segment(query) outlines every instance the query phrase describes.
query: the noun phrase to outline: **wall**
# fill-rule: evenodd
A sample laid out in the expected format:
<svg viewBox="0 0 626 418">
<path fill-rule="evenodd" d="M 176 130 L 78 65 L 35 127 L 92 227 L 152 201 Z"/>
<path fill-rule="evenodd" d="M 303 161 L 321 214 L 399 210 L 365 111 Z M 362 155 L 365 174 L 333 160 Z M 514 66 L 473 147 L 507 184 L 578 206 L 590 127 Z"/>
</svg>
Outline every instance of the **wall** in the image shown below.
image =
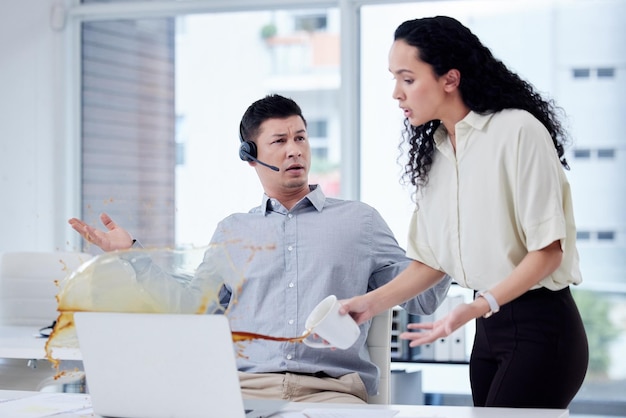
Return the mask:
<svg viewBox="0 0 626 418">
<path fill-rule="evenodd" d="M 74 245 L 66 241 L 73 239 L 66 222 L 76 195 L 70 192 L 67 179 L 72 169 L 71 148 L 67 143 L 68 131 L 66 106 L 68 86 L 66 82 L 67 68 L 68 29 L 56 31 L 51 26 L 52 6 L 65 4 L 59 1 L 25 0 L 16 1 L 2 0 L 0 4 L 0 108 L 0 243 L 0 251 L 19 250 L 45 251 L 64 248 Z"/>
</svg>

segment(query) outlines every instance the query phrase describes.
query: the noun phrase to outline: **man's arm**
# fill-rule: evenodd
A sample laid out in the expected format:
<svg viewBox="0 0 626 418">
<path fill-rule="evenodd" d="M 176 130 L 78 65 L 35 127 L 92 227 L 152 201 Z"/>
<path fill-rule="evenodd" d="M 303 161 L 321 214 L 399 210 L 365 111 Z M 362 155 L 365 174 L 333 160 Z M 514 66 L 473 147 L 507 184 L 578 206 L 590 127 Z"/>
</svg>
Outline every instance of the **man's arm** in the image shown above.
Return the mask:
<svg viewBox="0 0 626 418">
<path fill-rule="evenodd" d="M 103 213 L 100 218 L 107 230 L 99 230 L 74 217 L 67 222 L 89 242 L 108 252 L 124 250 L 117 255 L 112 254 L 102 258 L 102 265 L 95 264 L 90 272 L 94 278 L 108 277 L 104 272 L 117 262 L 120 266 L 119 272 L 128 272 L 128 277 L 123 278 L 125 284 L 140 289 L 144 295 L 148 295 L 152 300 L 149 304 L 151 310 L 175 313 L 195 313 L 221 311 L 219 300 L 223 281 L 222 277 L 227 268 L 224 248 L 212 246 L 187 250 L 159 249 L 144 250 L 131 236 L 126 230 L 115 223 L 107 214 Z M 190 266 L 190 259 L 197 260 L 196 265 Z M 107 289 L 106 284 L 102 283 L 103 289 Z"/>
<path fill-rule="evenodd" d="M 375 259 L 378 266 L 372 275 L 369 285 L 370 290 L 374 290 L 384 285 L 392 280 L 409 266 L 412 260 L 407 257 L 405 250 L 400 247 L 387 224 L 377 211 L 375 211 L 372 226 L 372 247 L 374 252 L 372 256 Z M 453 279 L 449 276 L 445 275 L 442 279 L 433 286 L 411 299 L 401 304 L 402 307 L 412 314 L 423 315 L 428 315 L 433 313 L 438 308 L 445 298 Z"/>
</svg>

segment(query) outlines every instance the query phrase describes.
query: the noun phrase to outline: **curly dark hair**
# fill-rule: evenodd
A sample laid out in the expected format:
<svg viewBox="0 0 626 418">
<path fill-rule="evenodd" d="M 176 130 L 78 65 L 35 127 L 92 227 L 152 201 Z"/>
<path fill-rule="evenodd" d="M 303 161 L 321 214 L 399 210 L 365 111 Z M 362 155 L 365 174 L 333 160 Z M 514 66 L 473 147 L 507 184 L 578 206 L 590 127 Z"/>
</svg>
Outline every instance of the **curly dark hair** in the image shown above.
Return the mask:
<svg viewBox="0 0 626 418">
<path fill-rule="evenodd" d="M 406 21 L 397 28 L 394 34 L 394 41 L 401 40 L 418 49 L 416 58 L 430 65 L 437 76 L 442 76 L 452 69 L 457 69 L 461 74 L 459 89 L 463 102 L 472 110 L 481 114 L 497 112 L 506 109 L 520 109 L 528 111 L 544 125 L 549 132 L 562 165 L 569 170 L 564 154 L 564 146 L 568 141 L 566 132 L 559 119 L 564 110 L 555 105 L 554 101 L 544 99 L 533 86 L 508 69 L 502 62 L 494 57 L 488 48 L 481 43 L 477 36 L 455 19 L 445 16 L 437 16 Z M 409 145 L 409 160 L 404 167 L 403 180 L 419 188 L 427 183 L 429 170 L 433 160 L 434 141 L 433 136 L 442 121 L 433 120 L 418 126 L 413 126 L 405 119 L 404 141 Z"/>
</svg>

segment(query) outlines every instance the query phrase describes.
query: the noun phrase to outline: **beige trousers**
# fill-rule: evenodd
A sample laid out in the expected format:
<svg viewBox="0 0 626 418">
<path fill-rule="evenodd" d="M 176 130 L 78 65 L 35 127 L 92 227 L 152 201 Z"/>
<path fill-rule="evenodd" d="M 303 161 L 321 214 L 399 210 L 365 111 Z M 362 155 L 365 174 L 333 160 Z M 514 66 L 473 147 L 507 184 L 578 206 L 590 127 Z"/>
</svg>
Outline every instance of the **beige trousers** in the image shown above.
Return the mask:
<svg viewBox="0 0 626 418">
<path fill-rule="evenodd" d="M 305 402 L 350 403 L 362 404 L 367 402 L 367 391 L 361 379 L 357 373 L 350 373 L 338 378 L 326 377 L 318 377 L 304 374 L 286 373 L 249 373 L 239 372 L 239 376 L 243 397 L 250 399 L 285 399 L 290 401 Z"/>
</svg>

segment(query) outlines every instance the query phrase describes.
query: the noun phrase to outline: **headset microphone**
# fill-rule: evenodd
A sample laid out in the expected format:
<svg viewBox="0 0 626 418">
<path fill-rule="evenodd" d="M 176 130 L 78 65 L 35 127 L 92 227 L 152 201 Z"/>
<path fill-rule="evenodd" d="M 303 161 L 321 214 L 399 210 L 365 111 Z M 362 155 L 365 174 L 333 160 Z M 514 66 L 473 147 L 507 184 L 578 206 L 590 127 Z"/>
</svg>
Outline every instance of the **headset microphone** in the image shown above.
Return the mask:
<svg viewBox="0 0 626 418">
<path fill-rule="evenodd" d="M 243 128 L 240 123 L 240 127 L 239 138 L 241 143 L 239 151 L 239 156 L 241 160 L 246 161 L 253 161 L 262 165 L 274 171 L 279 171 L 278 167 L 270 165 L 261 161 L 256 158 L 257 152 L 256 146 L 254 142 L 244 140 L 242 133 Z"/>
<path fill-rule="evenodd" d="M 259 160 L 246 151 L 240 149 L 240 156 L 243 154 L 245 158 L 245 161 L 253 161 L 258 163 L 270 169 L 275 171 L 279 171 L 279 168 L 275 166 L 271 165 L 270 165 Z"/>
</svg>

